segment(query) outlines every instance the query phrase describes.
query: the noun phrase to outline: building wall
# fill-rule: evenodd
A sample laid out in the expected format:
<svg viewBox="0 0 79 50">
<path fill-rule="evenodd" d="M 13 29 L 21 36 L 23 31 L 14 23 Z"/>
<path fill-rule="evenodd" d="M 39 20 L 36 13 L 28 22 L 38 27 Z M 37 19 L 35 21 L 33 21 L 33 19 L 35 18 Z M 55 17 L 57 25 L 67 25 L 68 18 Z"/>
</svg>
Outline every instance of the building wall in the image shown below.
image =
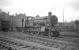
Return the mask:
<svg viewBox="0 0 79 50">
<path fill-rule="evenodd" d="M 9 14 L 4 12 L 0 13 L 0 19 L 3 20 L 11 20 L 11 18 Z"/>
<path fill-rule="evenodd" d="M 25 21 L 27 18 L 24 14 L 20 14 L 13 17 L 13 22 L 15 27 L 22 27 L 22 20 L 24 19 L 23 23 L 23 27 L 25 27 Z"/>
<path fill-rule="evenodd" d="M 59 23 L 56 25 L 56 29 L 60 31 L 76 31 L 75 23 L 73 22 L 69 22 L 71 23 Z"/>
<path fill-rule="evenodd" d="M 1 21 L 9 21 L 10 23 L 9 23 L 11 27 L 11 16 L 10 17 L 9 13 L 1 12 L 0 15 L 0 31 L 2 26 L 1 25 Z"/>
</svg>

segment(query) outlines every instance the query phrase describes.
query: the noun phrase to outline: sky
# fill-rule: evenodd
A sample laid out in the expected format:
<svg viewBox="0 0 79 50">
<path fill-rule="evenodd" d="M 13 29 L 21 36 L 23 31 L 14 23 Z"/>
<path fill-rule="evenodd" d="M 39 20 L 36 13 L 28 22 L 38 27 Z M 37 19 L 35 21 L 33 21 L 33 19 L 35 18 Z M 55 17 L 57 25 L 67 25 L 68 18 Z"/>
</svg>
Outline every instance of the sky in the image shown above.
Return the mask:
<svg viewBox="0 0 79 50">
<path fill-rule="evenodd" d="M 58 17 L 58 21 L 61 22 L 63 22 L 63 11 L 64 13 L 64 21 L 68 21 L 66 22 L 77 20 L 75 19 L 79 19 L 79 14 L 78 16 L 79 12 L 79 0 L 0 0 L 0 8 L 1 8 L 5 11 L 9 11 L 9 12 L 11 15 L 16 13 L 17 11 L 18 15 L 20 13 L 24 13 L 28 16 L 33 16 L 40 15 L 42 17 L 43 16 L 47 16 L 48 14 L 48 12 L 52 12 L 52 15 L 56 15 Z"/>
</svg>

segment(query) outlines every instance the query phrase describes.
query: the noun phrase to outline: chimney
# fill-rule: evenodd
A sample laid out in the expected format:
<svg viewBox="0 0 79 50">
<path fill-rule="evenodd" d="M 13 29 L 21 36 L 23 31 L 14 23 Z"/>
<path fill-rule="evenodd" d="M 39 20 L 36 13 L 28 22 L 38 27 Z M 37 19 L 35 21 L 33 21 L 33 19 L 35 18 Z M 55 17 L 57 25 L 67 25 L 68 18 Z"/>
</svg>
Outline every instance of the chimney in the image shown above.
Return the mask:
<svg viewBox="0 0 79 50">
<path fill-rule="evenodd" d="M 17 16 L 17 12 L 16 11 L 15 16 Z"/>
<path fill-rule="evenodd" d="M 52 16 L 52 12 L 48 12 L 48 16 Z"/>
<path fill-rule="evenodd" d="M 9 16 L 9 11 L 8 14 Z"/>
</svg>

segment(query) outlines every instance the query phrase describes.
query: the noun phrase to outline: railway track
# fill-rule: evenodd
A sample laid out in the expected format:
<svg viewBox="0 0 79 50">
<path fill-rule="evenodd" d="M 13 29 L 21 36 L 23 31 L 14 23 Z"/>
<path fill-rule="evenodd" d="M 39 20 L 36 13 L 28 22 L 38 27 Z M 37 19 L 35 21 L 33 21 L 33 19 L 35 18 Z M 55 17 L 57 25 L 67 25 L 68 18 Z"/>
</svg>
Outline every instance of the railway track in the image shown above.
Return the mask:
<svg viewBox="0 0 79 50">
<path fill-rule="evenodd" d="M 30 35 L 30 36 L 38 37 L 48 39 L 50 39 L 62 41 L 68 41 L 72 42 L 77 39 L 79 42 L 79 36 L 69 35 L 61 35 L 58 37 L 50 37 L 46 36 L 34 35 L 30 34 Z M 29 35 L 29 34 L 25 33 L 27 35 Z"/>
<path fill-rule="evenodd" d="M 52 49 L 38 47 L 36 46 L 25 44 L 25 45 L 21 43 L 17 42 L 16 42 L 13 40 L 8 38 L 0 37 L 0 50 L 2 49 L 11 50 L 50 50 Z"/>
<path fill-rule="evenodd" d="M 70 37 L 75 38 L 79 38 L 79 36 L 75 35 L 59 35 L 62 37 Z"/>
<path fill-rule="evenodd" d="M 40 45 L 45 46 L 51 48 L 56 48 L 62 50 L 73 50 L 71 49 L 75 50 L 79 50 L 78 46 L 79 48 L 79 45 L 75 45 L 77 44 L 72 42 L 66 41 L 64 41 L 64 38 L 55 38 L 55 37 L 51 39 L 52 38 L 43 37 L 39 37 L 28 35 L 24 36 L 23 38 L 19 36 L 15 36 L 12 38 L 14 38 L 22 40 L 29 42 L 38 43 Z M 8 38 L 4 37 L 6 38 L 3 37 L 0 37 L 0 44 L 2 45 L 9 49 L 10 48 L 12 48 L 14 50 L 20 50 L 30 48 L 27 50 L 30 50 L 31 47 L 31 49 L 32 50 L 32 48 L 36 48 L 36 50 L 43 50 L 41 49 L 46 50 L 50 50 L 52 49 L 43 48 L 39 47 L 26 44 L 26 45 L 23 44 L 15 41 L 15 40 L 10 39 L 10 37 Z M 6 45 L 5 46 L 5 44 L 6 44 Z M 6 46 L 7 46 L 8 47 L 6 47 Z"/>
</svg>

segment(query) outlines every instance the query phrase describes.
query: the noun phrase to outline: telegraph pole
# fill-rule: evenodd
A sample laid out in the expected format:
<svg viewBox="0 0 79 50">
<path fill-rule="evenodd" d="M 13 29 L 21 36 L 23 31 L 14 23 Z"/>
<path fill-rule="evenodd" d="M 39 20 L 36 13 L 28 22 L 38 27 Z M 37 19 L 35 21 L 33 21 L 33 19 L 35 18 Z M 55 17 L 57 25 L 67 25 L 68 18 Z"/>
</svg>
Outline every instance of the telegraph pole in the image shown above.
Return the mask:
<svg viewBox="0 0 79 50">
<path fill-rule="evenodd" d="M 63 9 L 63 23 L 64 21 L 64 7 Z"/>
<path fill-rule="evenodd" d="M 63 23 L 64 21 L 64 7 L 63 9 Z"/>
</svg>

